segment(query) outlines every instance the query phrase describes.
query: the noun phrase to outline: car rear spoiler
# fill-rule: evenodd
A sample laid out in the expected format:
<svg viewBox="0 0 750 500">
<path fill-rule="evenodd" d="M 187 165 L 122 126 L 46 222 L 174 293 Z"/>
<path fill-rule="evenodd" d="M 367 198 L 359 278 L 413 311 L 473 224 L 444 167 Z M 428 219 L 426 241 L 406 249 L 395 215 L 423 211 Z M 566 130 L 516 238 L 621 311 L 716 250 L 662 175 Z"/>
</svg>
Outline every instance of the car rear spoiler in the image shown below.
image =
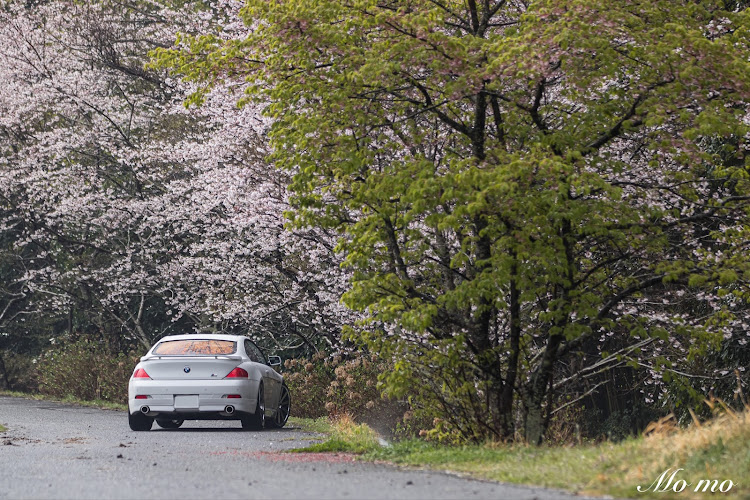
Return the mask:
<svg viewBox="0 0 750 500">
<path fill-rule="evenodd" d="M 208 358 L 215 359 L 238 360 L 242 360 L 243 359 L 241 355 L 147 355 L 140 358 L 141 361 L 147 361 L 155 359 L 189 359 L 193 360 L 198 359 L 204 359 Z"/>
</svg>

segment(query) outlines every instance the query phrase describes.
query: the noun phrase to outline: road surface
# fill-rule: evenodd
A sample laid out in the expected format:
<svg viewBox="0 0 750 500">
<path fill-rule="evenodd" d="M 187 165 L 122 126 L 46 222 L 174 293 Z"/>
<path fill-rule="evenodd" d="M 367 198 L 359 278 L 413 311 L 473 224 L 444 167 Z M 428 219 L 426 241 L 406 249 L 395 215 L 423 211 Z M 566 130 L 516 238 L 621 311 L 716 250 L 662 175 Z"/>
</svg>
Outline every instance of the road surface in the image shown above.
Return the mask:
<svg viewBox="0 0 750 500">
<path fill-rule="evenodd" d="M 0 435 L 0 499 L 218 499 L 529 499 L 547 500 L 580 498 L 557 491 L 472 480 L 440 472 L 404 469 L 388 465 L 363 462 L 343 454 L 290 454 L 283 450 L 302 447 L 321 438 L 317 435 L 294 427 L 256 432 L 242 431 L 238 421 L 188 421 L 178 430 L 164 430 L 155 425 L 151 432 L 134 432 L 129 429 L 125 412 L 0 396 L 0 423 L 9 429 Z"/>
</svg>

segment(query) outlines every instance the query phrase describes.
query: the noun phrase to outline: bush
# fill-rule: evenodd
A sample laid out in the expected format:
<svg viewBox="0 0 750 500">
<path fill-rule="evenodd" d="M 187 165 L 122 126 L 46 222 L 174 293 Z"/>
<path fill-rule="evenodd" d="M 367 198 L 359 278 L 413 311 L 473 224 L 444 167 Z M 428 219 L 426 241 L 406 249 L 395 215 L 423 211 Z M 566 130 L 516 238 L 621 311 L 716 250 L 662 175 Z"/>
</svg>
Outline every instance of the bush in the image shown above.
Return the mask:
<svg viewBox="0 0 750 500">
<path fill-rule="evenodd" d="M 71 396 L 85 400 L 98 399 L 121 402 L 126 401 L 128 382 L 138 358 L 120 353 L 113 353 L 99 342 L 84 338 L 49 350 L 39 358 L 39 392 L 57 397 Z"/>
<path fill-rule="evenodd" d="M 327 356 L 322 353 L 316 353 L 311 360 L 302 358 L 285 360 L 283 375 L 292 396 L 292 411 L 295 416 L 303 418 L 319 418 L 328 415 L 325 407 L 327 389 L 333 377 L 333 370 L 329 365 L 328 361 L 323 361 Z"/>
<path fill-rule="evenodd" d="M 561 445 L 582 444 L 582 428 L 581 423 L 584 418 L 584 408 L 579 405 L 571 405 L 566 407 L 557 413 L 551 416 L 550 421 L 545 436 L 547 443 L 554 445 Z"/>
<path fill-rule="evenodd" d="M 363 417 L 373 414 L 381 399 L 381 394 L 377 387 L 377 381 L 378 373 L 386 368 L 383 363 L 378 363 L 375 357 L 357 355 L 353 358 L 345 361 L 340 361 L 335 357 L 334 379 L 330 382 L 326 395 L 326 403 L 325 407 L 329 416 L 335 419 L 347 415 L 361 421 Z"/>
<path fill-rule="evenodd" d="M 366 423 L 383 434 L 392 434 L 398 429 L 407 429 L 402 423 L 408 405 L 394 400 L 384 399 L 378 386 L 378 375 L 389 369 L 386 363 L 374 357 L 357 353 L 345 358 L 341 355 L 327 356 L 319 352 L 311 359 L 288 359 L 284 365 L 284 377 L 292 393 L 294 416 L 312 418 L 327 416 L 335 420 L 350 418 L 357 422 Z"/>
<path fill-rule="evenodd" d="M 428 440 L 449 444 L 457 444 L 469 441 L 482 442 L 492 439 L 503 439 L 496 431 L 499 425 L 492 424 L 499 420 L 499 415 L 494 412 L 490 395 L 498 394 L 491 383 L 478 369 L 480 362 L 473 353 L 466 351 L 464 342 L 457 338 L 451 338 L 434 345 L 425 345 L 420 349 L 415 349 L 408 343 L 390 344 L 385 342 L 376 347 L 388 348 L 388 355 L 397 360 L 392 370 L 383 371 L 380 378 L 387 394 L 395 398 L 408 400 L 412 409 L 410 426 L 414 429 L 419 429 L 419 435 Z"/>
<path fill-rule="evenodd" d="M 389 370 L 388 364 L 378 359 L 373 355 L 369 356 L 359 354 L 350 359 L 340 361 L 334 370 L 335 379 L 330 383 L 327 393 L 326 409 L 330 417 L 337 419 L 348 416 L 356 421 L 365 423 L 382 434 L 394 434 L 396 431 L 406 429 L 402 424 L 409 406 L 404 402 L 383 397 L 382 392 L 378 385 L 378 375 Z"/>
<path fill-rule="evenodd" d="M 36 367 L 31 356 L 7 351 L 2 351 L 0 354 L 0 368 L 3 372 L 0 376 L 0 387 L 11 391 L 34 392 L 38 391 L 38 375 Z"/>
</svg>

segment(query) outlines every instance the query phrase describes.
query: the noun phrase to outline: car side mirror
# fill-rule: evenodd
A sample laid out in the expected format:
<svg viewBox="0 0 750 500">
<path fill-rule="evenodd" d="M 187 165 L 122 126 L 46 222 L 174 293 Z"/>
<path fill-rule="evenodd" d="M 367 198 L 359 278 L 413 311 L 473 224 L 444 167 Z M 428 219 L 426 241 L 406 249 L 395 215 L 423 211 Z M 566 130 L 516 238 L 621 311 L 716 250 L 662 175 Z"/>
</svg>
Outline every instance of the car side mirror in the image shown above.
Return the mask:
<svg viewBox="0 0 750 500">
<path fill-rule="evenodd" d="M 281 357 L 279 356 L 268 356 L 269 366 L 274 367 L 281 366 L 282 362 Z"/>
</svg>

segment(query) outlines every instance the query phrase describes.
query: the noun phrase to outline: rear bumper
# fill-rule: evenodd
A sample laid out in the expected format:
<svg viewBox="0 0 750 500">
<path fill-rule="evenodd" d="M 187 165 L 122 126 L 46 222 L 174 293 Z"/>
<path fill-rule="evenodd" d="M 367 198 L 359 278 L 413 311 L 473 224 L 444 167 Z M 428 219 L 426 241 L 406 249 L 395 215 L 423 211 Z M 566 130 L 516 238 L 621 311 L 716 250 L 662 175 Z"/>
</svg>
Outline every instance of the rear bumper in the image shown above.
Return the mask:
<svg viewBox="0 0 750 500">
<path fill-rule="evenodd" d="M 167 380 L 131 379 L 129 385 L 128 407 L 131 414 L 141 412 L 144 407 L 148 407 L 147 415 L 152 417 L 161 416 L 169 416 L 176 418 L 199 419 L 204 418 L 208 419 L 239 418 L 239 413 L 252 414 L 255 410 L 257 401 L 258 382 L 247 379 L 233 380 Z M 226 406 L 232 406 L 235 411 L 231 414 L 225 412 Z M 229 394 L 240 395 L 240 398 L 227 398 Z M 136 396 L 146 396 L 146 399 L 136 399 Z"/>
</svg>

